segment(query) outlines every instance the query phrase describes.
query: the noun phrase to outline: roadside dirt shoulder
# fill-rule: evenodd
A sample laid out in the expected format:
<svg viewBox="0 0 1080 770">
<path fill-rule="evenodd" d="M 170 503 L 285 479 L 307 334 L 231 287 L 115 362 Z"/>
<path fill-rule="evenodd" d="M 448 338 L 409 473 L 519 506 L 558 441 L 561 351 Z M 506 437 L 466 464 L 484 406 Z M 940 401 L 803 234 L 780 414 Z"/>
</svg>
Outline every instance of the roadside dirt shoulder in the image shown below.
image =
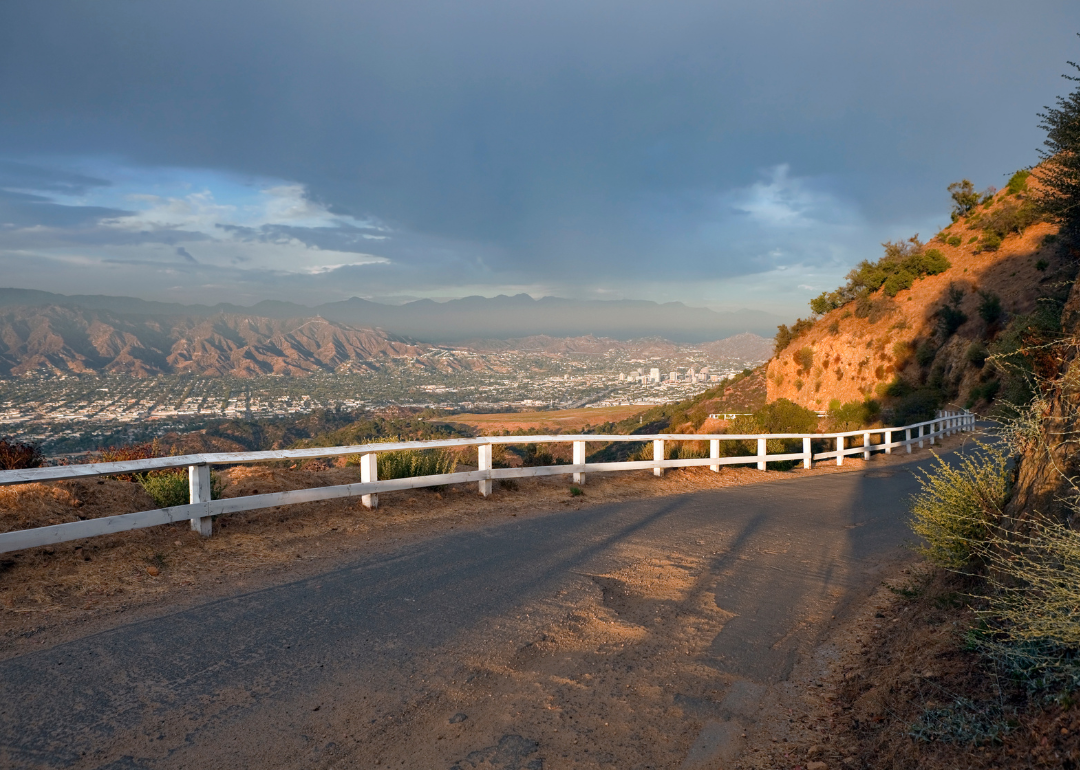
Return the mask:
<svg viewBox="0 0 1080 770">
<path fill-rule="evenodd" d="M 1080 706 L 1071 698 L 1049 698 L 1030 692 L 970 646 L 966 635 L 978 623 L 969 605 L 971 587 L 961 577 L 934 570 L 917 558 L 888 572 L 877 591 L 797 667 L 791 680 L 779 689 L 772 717 L 759 723 L 736 767 L 746 770 L 860 768 L 879 770 L 991 770 L 1009 768 L 1080 768 Z"/>
</svg>

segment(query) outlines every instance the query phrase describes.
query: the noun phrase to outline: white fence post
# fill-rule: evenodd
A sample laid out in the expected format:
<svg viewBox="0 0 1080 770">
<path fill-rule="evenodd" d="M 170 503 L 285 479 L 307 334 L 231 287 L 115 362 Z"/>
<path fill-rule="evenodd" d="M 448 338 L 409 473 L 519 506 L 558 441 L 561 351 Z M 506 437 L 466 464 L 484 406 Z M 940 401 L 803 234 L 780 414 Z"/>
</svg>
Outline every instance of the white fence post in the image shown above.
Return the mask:
<svg viewBox="0 0 1080 770">
<path fill-rule="evenodd" d="M 837 466 L 843 466 L 843 451 L 845 447 L 845 438 L 842 436 L 836 436 L 836 445 L 837 453 L 836 462 Z"/>
<path fill-rule="evenodd" d="M 906 452 L 910 454 L 913 451 L 912 446 L 912 436 L 911 429 L 907 428 L 905 431 L 905 438 Z"/>
<path fill-rule="evenodd" d="M 864 432 L 863 435 L 863 457 L 865 461 L 870 459 L 870 432 Z"/>
<path fill-rule="evenodd" d="M 765 459 L 766 453 L 766 439 L 760 437 L 757 441 L 757 455 L 758 459 L 757 466 L 757 470 L 766 471 L 766 463 Z"/>
<path fill-rule="evenodd" d="M 361 477 L 361 483 L 367 483 L 378 481 L 378 465 L 376 453 L 367 453 L 362 455 L 360 459 Z M 366 508 L 373 510 L 378 508 L 378 494 L 364 494 L 361 499 L 362 505 Z"/>
<path fill-rule="evenodd" d="M 720 439 L 710 439 L 710 459 L 719 459 L 720 455 Z M 709 469 L 713 472 L 719 472 L 720 466 L 718 465 L 711 465 Z"/>
<path fill-rule="evenodd" d="M 924 441 L 923 437 L 926 431 L 926 425 L 920 425 L 917 429 L 919 438 L 918 445 L 920 449 L 924 447 Z"/>
<path fill-rule="evenodd" d="M 885 431 L 885 454 L 892 454 L 892 440 L 893 432 L 891 429 Z"/>
<path fill-rule="evenodd" d="M 586 461 L 586 441 L 573 441 L 573 463 L 576 465 L 584 465 Z M 585 485 L 586 474 L 583 472 L 577 472 L 573 474 L 574 482 L 581 485 Z"/>
<path fill-rule="evenodd" d="M 810 469 L 812 466 L 812 456 L 811 439 L 808 437 L 803 437 L 803 465 L 804 469 Z"/>
<path fill-rule="evenodd" d="M 936 421 L 930 424 L 929 442 L 931 446 L 935 445 L 936 438 L 936 434 L 938 430 L 939 423 Z"/>
<path fill-rule="evenodd" d="M 189 496 L 190 503 L 208 503 L 211 499 L 211 478 L 209 465 L 202 464 L 189 466 Z M 190 525 L 192 530 L 205 537 L 212 536 L 212 519 L 209 515 L 190 519 Z"/>
<path fill-rule="evenodd" d="M 664 440 L 661 439 L 657 440 L 653 440 L 653 458 L 654 462 L 662 462 L 665 458 L 665 444 Z M 653 470 L 655 476 L 660 477 L 664 476 L 664 469 L 661 467 L 655 467 Z"/>
<path fill-rule="evenodd" d="M 478 446 L 478 462 L 480 471 L 490 471 L 492 468 L 492 444 L 482 444 Z M 484 497 L 490 496 L 492 489 L 491 477 L 478 481 L 478 487 L 480 495 Z"/>
</svg>

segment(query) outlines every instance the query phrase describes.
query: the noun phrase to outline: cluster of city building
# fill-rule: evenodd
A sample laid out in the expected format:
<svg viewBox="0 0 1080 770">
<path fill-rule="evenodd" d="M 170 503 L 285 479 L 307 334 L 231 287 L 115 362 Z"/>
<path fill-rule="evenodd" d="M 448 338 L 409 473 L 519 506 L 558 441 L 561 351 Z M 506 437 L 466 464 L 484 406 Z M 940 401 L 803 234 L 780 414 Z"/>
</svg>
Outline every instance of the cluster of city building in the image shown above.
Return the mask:
<svg viewBox="0 0 1080 770">
<path fill-rule="evenodd" d="M 627 373 L 620 373 L 618 377 L 620 382 L 630 382 L 648 386 L 663 383 L 676 383 L 680 382 L 688 384 L 710 382 L 719 382 L 723 377 L 719 374 L 710 372 L 710 366 L 704 366 L 697 370 L 691 365 L 683 375 L 677 369 L 663 375 L 660 368 L 656 367 L 650 368 L 647 374 L 642 368 L 632 370 Z"/>
</svg>

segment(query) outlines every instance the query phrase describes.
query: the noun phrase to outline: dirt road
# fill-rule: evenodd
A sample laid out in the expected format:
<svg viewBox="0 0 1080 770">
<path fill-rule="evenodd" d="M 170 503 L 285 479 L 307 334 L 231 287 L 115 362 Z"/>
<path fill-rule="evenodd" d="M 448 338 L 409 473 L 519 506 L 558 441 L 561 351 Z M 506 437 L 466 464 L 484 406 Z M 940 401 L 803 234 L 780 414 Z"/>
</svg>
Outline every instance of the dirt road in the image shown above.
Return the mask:
<svg viewBox="0 0 1080 770">
<path fill-rule="evenodd" d="M 375 555 L 356 557 L 323 574 L 234 596 L 0 661 L 0 765 L 4 767 L 146 768 L 285 767 L 523 768 L 685 768 L 733 766 L 744 741 L 769 718 L 796 662 L 878 584 L 881 569 L 905 557 L 907 496 L 918 489 L 911 469 L 929 462 L 925 454 L 919 463 L 871 465 L 859 472 L 801 478 L 509 519 L 466 532 L 446 532 Z"/>
</svg>

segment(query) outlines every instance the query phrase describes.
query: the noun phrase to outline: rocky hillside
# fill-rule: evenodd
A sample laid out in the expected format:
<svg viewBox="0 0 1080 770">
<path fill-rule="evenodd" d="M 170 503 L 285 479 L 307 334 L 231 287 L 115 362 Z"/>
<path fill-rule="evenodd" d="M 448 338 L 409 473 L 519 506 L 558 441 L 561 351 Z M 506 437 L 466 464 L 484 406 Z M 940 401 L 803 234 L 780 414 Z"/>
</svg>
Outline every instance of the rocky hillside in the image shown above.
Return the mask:
<svg viewBox="0 0 1080 770">
<path fill-rule="evenodd" d="M 0 311 L 0 377 L 35 372 L 58 374 L 120 373 L 144 377 L 161 373 L 189 373 L 214 376 L 301 375 L 314 372 L 374 369 L 391 360 L 411 360 L 414 364 L 441 369 L 485 367 L 482 357 L 456 355 L 446 350 L 394 336 L 377 329 L 353 327 L 316 318 L 284 320 L 225 314 L 209 317 L 187 316 L 136 316 L 89 309 L 48 306 L 44 307 L 8 307 Z"/>
<path fill-rule="evenodd" d="M 1044 222 L 1029 223 L 1017 218 L 1027 196 L 1026 183 L 984 199 L 928 243 L 899 244 L 901 254 L 931 255 L 937 262 L 927 275 L 897 279 L 855 299 L 818 298 L 825 311 L 815 320 L 796 323 L 789 340 L 777 339 L 782 348 L 767 366 L 768 401 L 785 398 L 814 410 L 825 410 L 833 400 L 846 402 L 904 396 L 918 390 L 933 391 L 937 402 L 973 406 L 993 398 L 998 391 L 1000 373 L 983 362 L 1004 333 L 1020 334 L 1016 324 L 1048 304 L 1060 307 L 1061 288 L 1072 280 L 1075 267 L 1056 240 L 1056 227 Z"/>
</svg>

